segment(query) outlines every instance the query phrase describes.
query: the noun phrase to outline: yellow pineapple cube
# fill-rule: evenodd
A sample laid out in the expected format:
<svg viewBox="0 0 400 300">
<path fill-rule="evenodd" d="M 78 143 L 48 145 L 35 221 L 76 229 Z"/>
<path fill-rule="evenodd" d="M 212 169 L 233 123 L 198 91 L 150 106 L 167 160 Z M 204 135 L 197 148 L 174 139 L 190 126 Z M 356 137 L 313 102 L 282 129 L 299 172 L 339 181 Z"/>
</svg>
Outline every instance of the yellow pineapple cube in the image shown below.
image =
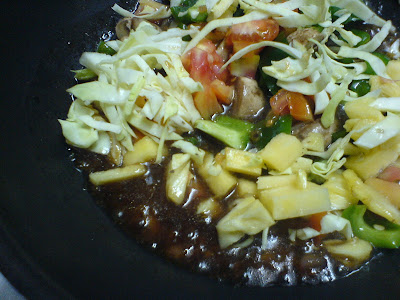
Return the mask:
<svg viewBox="0 0 400 300">
<path fill-rule="evenodd" d="M 338 210 L 345 209 L 351 205 L 358 203 L 358 199 L 355 198 L 351 192 L 350 188 L 343 177 L 342 172 L 338 170 L 330 175 L 322 186 L 328 189 L 330 199 L 331 203 L 331 210 Z"/>
<path fill-rule="evenodd" d="M 265 190 L 260 192 L 260 200 L 272 215 L 275 220 L 280 220 L 304 216 L 321 212 L 329 211 L 331 206 L 328 189 L 315 184 L 309 183 L 305 189 L 289 186 Z"/>
<path fill-rule="evenodd" d="M 303 145 L 305 149 L 312 151 L 319 152 L 324 152 L 325 148 L 325 144 L 323 135 L 321 133 L 315 132 L 310 132 L 307 136 L 302 142 Z"/>
<path fill-rule="evenodd" d="M 279 171 L 284 171 L 291 165 L 300 157 L 302 156 L 304 151 L 302 143 L 294 136 L 285 133 L 281 133 L 276 136 L 258 153 L 263 160 L 267 167 Z"/>
<path fill-rule="evenodd" d="M 135 164 L 120 168 L 111 169 L 104 171 L 94 172 L 89 175 L 89 180 L 95 185 L 101 185 L 130 179 L 144 175 L 148 169 L 144 166 L 139 164 Z"/>
<path fill-rule="evenodd" d="M 257 184 L 253 181 L 240 178 L 242 179 L 238 179 L 237 191 L 238 195 L 238 196 L 242 198 L 251 196 L 255 197 L 257 194 Z"/>
<path fill-rule="evenodd" d="M 230 148 L 225 148 L 225 156 L 224 165 L 225 169 L 229 171 L 253 176 L 257 176 L 261 175 L 263 165 L 263 161 L 257 154 L 241 150 Z"/>
<path fill-rule="evenodd" d="M 369 119 L 374 120 L 377 122 L 382 121 L 384 118 L 383 114 L 377 109 L 373 107 L 372 107 L 368 105 L 374 101 L 374 99 L 370 99 L 366 98 L 368 99 L 364 99 L 347 102 L 345 106 L 345 111 L 346 113 L 350 119 Z"/>
<path fill-rule="evenodd" d="M 372 177 L 376 177 L 377 174 L 392 163 L 396 161 L 399 155 L 398 146 L 395 145 L 391 148 L 386 148 L 381 146 L 374 148 L 365 153 L 361 153 L 355 156 L 349 156 L 345 164 L 345 167 L 353 170 L 364 180 Z"/>
<path fill-rule="evenodd" d="M 237 183 L 237 178 L 230 173 L 226 170 L 221 167 L 221 165 L 215 163 L 214 156 L 210 153 L 206 153 L 204 159 L 203 164 L 197 165 L 198 171 L 199 173 L 206 182 L 208 186 L 217 198 L 226 196 L 229 192 L 233 190 Z"/>
<path fill-rule="evenodd" d="M 257 188 L 260 190 L 275 188 L 287 186 L 295 186 L 297 181 L 297 176 L 293 174 L 291 175 L 283 175 L 269 176 L 271 175 L 266 176 L 262 176 L 258 177 L 257 184 Z"/>
<path fill-rule="evenodd" d="M 391 60 L 386 67 L 386 71 L 387 73 L 393 80 L 400 81 L 400 60 Z"/>
<path fill-rule="evenodd" d="M 145 136 L 139 140 L 134 143 L 132 151 L 128 151 L 124 156 L 123 165 L 125 166 L 155 160 L 157 156 L 158 144 L 149 137 Z M 167 150 L 165 146 L 163 149 L 163 155 L 167 155 Z"/>
</svg>

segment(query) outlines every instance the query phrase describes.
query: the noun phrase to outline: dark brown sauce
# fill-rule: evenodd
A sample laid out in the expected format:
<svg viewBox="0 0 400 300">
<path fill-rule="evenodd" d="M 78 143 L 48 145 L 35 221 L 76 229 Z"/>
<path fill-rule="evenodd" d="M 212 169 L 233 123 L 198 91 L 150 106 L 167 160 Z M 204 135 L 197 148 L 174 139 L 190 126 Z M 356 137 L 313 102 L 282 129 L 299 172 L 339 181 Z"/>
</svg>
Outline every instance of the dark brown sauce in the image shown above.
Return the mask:
<svg viewBox="0 0 400 300">
<path fill-rule="evenodd" d="M 247 248 L 232 247 L 224 250 L 220 249 L 215 225 L 228 211 L 229 203 L 235 198 L 234 194 L 219 202 L 222 211 L 214 218 L 205 218 L 195 213 L 200 199 L 207 197 L 207 191 L 203 182 L 197 177 L 197 186 L 202 187 L 192 194 L 188 201 L 181 207 L 166 199 L 164 177 L 167 160 L 160 165 L 148 164 L 149 170 L 145 177 L 96 187 L 88 183 L 88 190 L 96 201 L 129 236 L 168 259 L 192 271 L 206 274 L 215 278 L 252 286 L 266 286 L 274 284 L 291 285 L 306 283 L 314 284 L 331 281 L 346 275 L 357 266 L 348 267 L 333 258 L 322 246 L 322 238 L 316 238 L 306 241 L 297 240 L 293 243 L 288 238 L 288 228 L 296 229 L 307 225 L 303 218 L 281 221 L 269 229 L 267 249 L 261 250 L 261 235 L 256 236 L 251 244 Z M 74 160 L 77 166 L 86 175 L 90 172 L 103 170 L 112 167 L 107 158 L 84 150 L 75 149 Z"/>
</svg>

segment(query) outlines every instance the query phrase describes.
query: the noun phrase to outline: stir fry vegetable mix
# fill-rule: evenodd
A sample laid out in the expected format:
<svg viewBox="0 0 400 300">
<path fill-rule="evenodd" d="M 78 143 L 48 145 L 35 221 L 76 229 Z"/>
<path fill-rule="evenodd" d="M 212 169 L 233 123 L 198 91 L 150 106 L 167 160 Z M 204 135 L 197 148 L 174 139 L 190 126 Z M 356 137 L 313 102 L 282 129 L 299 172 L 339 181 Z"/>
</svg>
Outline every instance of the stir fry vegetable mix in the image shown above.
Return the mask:
<svg viewBox="0 0 400 300">
<path fill-rule="evenodd" d="M 225 248 L 263 231 L 263 247 L 270 226 L 284 219 L 302 217 L 309 219 L 309 227 L 288 231 L 291 239 L 307 239 L 338 231 L 346 241 L 325 240 L 324 245 L 333 254 L 353 256 L 354 249 L 358 249 L 357 259 L 364 260 L 370 256 L 371 246 L 394 248 L 399 247 L 400 221 L 400 81 L 399 40 L 394 42 L 387 53 L 382 53 L 380 46 L 394 28 L 391 22 L 379 18 L 362 1 L 346 0 L 299 0 L 277 1 L 242 0 L 176 0 L 168 7 L 152 1 L 140 1 L 139 9 L 134 13 L 114 4 L 113 9 L 125 18 L 117 26 L 118 40 L 101 42 L 97 52 L 84 52 L 79 61 L 86 69 L 76 71 L 76 78 L 82 82 L 67 90 L 75 97 L 66 120 L 60 120 L 64 136 L 70 145 L 109 156 L 116 167 L 107 171 L 90 174 L 91 183 L 98 185 L 145 175 L 145 162 L 160 163 L 168 153 L 168 148 L 175 148 L 166 173 L 167 198 L 179 205 L 183 205 L 188 196 L 191 179 L 198 173 L 206 182 L 214 197 L 203 201 L 198 208 L 198 214 L 213 208 L 208 204 L 223 199 L 235 191 L 235 205 L 217 224 L 220 246 Z M 226 145 L 218 154 L 203 150 L 192 133 L 200 131 Z M 380 28 L 374 36 L 355 26 L 363 22 Z M 376 217 L 363 218 L 366 210 L 372 212 Z M 339 109 L 344 117 L 338 117 Z"/>
</svg>

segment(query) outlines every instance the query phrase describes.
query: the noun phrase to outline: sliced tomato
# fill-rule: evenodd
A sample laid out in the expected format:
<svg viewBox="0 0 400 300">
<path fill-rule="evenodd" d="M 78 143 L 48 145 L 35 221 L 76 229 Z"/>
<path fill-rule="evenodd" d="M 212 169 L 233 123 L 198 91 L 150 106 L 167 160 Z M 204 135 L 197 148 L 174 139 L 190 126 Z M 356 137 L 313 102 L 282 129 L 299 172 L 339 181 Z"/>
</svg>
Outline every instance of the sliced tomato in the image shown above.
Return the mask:
<svg viewBox="0 0 400 300">
<path fill-rule="evenodd" d="M 218 79 L 223 81 L 227 81 L 229 74 L 228 70 L 220 71 L 222 66 L 224 62 L 219 54 L 217 53 L 215 45 L 208 39 L 203 39 L 198 45 L 186 53 L 182 58 L 182 62 L 185 68 L 193 79 L 207 85 L 211 83 L 214 79 Z"/>
<path fill-rule="evenodd" d="M 297 93 L 291 92 L 289 98 L 288 106 L 289 106 L 290 113 L 295 120 L 306 122 L 310 122 L 314 120 L 313 111 L 311 104 L 311 102 L 303 95 L 299 93 Z"/>
<path fill-rule="evenodd" d="M 228 105 L 230 104 L 233 98 L 234 94 L 234 90 L 233 86 L 229 86 L 227 85 L 222 81 L 218 79 L 215 79 L 210 85 L 210 87 L 212 91 L 215 95 L 219 102 L 223 104 Z"/>
<path fill-rule="evenodd" d="M 210 119 L 213 114 L 222 112 L 223 111 L 222 107 L 219 103 L 216 96 L 209 86 L 205 86 L 205 87 L 204 91 L 196 92 L 193 99 L 194 99 L 194 103 L 201 116 L 205 119 Z"/>
<path fill-rule="evenodd" d="M 326 216 L 327 214 L 327 212 L 320 212 L 322 213 L 318 213 L 311 215 L 308 221 L 309 221 L 309 226 L 317 231 L 321 231 L 321 222 L 322 218 Z"/>
<path fill-rule="evenodd" d="M 271 108 L 275 115 L 279 116 L 282 115 L 291 114 L 293 118 L 299 121 L 309 122 L 314 120 L 313 114 L 313 110 L 312 106 L 311 101 L 301 94 L 296 92 L 287 91 L 287 90 L 282 89 L 270 99 Z"/>
<path fill-rule="evenodd" d="M 251 44 L 263 41 L 272 41 L 278 36 L 279 32 L 279 26 L 278 22 L 272 19 L 262 19 L 233 25 L 228 32 L 226 41 L 228 45 L 233 46 L 234 52 L 236 52 L 245 47 Z"/>
<path fill-rule="evenodd" d="M 386 181 L 393 182 L 399 182 L 400 180 L 400 167 L 399 167 L 395 165 L 390 165 L 381 172 L 378 177 Z"/>
<path fill-rule="evenodd" d="M 277 116 L 285 115 L 290 113 L 290 111 L 288 105 L 288 94 L 289 92 L 287 90 L 281 89 L 274 96 L 270 98 L 270 105 L 273 113 Z"/>
</svg>

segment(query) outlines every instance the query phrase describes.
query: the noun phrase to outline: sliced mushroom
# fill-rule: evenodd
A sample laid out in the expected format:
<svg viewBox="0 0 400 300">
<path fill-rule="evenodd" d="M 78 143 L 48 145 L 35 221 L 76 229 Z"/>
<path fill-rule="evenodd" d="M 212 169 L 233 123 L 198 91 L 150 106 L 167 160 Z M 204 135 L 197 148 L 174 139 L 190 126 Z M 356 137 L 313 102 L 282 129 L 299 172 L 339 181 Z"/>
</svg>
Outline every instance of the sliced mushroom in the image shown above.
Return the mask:
<svg viewBox="0 0 400 300">
<path fill-rule="evenodd" d="M 310 132 L 319 133 L 323 134 L 325 147 L 327 147 L 332 141 L 332 134 L 338 130 L 338 122 L 336 121 L 328 128 L 324 128 L 321 123 L 321 119 L 317 119 L 317 120 L 311 123 L 300 123 L 293 126 L 292 130 L 292 134 L 294 135 L 301 140 L 303 140 L 307 137 Z"/>
<path fill-rule="evenodd" d="M 324 37 L 320 32 L 313 28 L 300 28 L 286 37 L 289 43 L 293 42 L 293 40 L 295 40 L 300 43 L 306 46 L 309 42 L 310 38 L 321 42 Z"/>
<path fill-rule="evenodd" d="M 266 103 L 265 97 L 262 91 L 259 87 L 256 80 L 245 77 L 239 77 L 235 83 L 235 92 L 231 114 L 235 117 L 242 119 L 251 119 L 258 115 L 264 108 Z"/>
</svg>

